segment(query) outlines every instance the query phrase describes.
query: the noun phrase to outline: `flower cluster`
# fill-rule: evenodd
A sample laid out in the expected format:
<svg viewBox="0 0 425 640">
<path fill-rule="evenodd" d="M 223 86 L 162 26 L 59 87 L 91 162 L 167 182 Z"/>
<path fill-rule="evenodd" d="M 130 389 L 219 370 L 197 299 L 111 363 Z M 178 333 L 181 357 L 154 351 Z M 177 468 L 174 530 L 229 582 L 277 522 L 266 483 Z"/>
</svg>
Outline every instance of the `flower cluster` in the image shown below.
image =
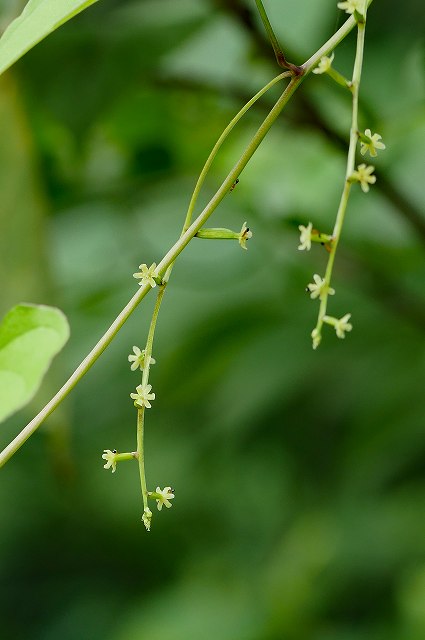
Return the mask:
<svg viewBox="0 0 425 640">
<path fill-rule="evenodd" d="M 239 234 L 238 239 L 240 245 L 243 249 L 247 250 L 246 243 L 248 239 L 252 238 L 252 231 L 247 227 L 247 223 L 245 221 L 242 226 L 241 230 Z"/>
<path fill-rule="evenodd" d="M 349 14 L 353 14 L 357 12 L 362 15 L 365 7 L 365 0 L 346 0 L 337 4 L 338 8 L 342 10 Z"/>
<path fill-rule="evenodd" d="M 338 319 L 326 315 L 323 317 L 323 321 L 328 324 L 334 327 L 336 332 L 337 337 L 341 339 L 345 338 L 345 333 L 352 331 L 352 324 L 348 322 L 351 317 L 351 313 L 346 313 L 342 318 Z"/>
<path fill-rule="evenodd" d="M 369 185 L 376 183 L 376 176 L 372 174 L 375 168 L 371 165 L 367 165 L 363 163 L 357 166 L 357 169 L 351 174 L 350 180 L 355 182 L 359 182 L 361 187 L 362 191 L 366 193 L 369 191 Z"/>
<path fill-rule="evenodd" d="M 320 300 L 324 299 L 328 295 L 334 295 L 336 291 L 327 284 L 325 279 L 320 277 L 317 273 L 313 275 L 314 282 L 307 285 L 306 289 L 310 294 L 311 299 L 319 298 Z"/>
<path fill-rule="evenodd" d="M 161 511 L 163 506 L 169 509 L 172 505 L 170 501 L 172 499 L 175 497 L 174 490 L 170 487 L 165 487 L 162 491 L 158 485 L 155 492 L 151 492 L 147 495 L 152 498 L 155 499 L 157 503 L 157 507 L 158 511 Z"/>
<path fill-rule="evenodd" d="M 147 364 L 152 365 L 156 363 L 156 361 L 153 357 L 149 356 L 149 363 L 146 362 L 146 357 L 145 350 L 140 350 L 140 348 L 136 346 L 133 346 L 133 354 L 128 355 L 128 362 L 132 363 L 130 367 L 132 371 L 139 369 L 142 371 Z"/>
<path fill-rule="evenodd" d="M 148 532 L 150 531 L 151 521 L 152 517 L 152 513 L 150 509 L 146 507 L 142 516 L 142 520 L 145 527 Z"/>
<path fill-rule="evenodd" d="M 300 231 L 300 245 L 298 246 L 298 250 L 305 250 L 309 251 L 311 249 L 312 233 L 313 226 L 310 221 L 307 226 L 299 225 L 298 228 Z"/>
<path fill-rule="evenodd" d="M 382 136 L 377 133 L 373 134 L 370 129 L 366 129 L 364 134 L 360 134 L 360 145 L 361 143 L 360 154 L 365 155 L 368 151 L 371 157 L 377 157 L 377 150 L 383 150 L 387 147 L 382 141 L 381 143 Z"/>
<path fill-rule="evenodd" d="M 320 61 L 319 61 L 318 65 L 313 71 L 314 74 L 320 74 L 327 73 L 331 67 L 332 63 L 334 59 L 334 52 L 330 57 L 326 56 L 321 57 Z"/>
<path fill-rule="evenodd" d="M 156 287 L 156 282 L 155 278 L 158 277 L 156 273 L 156 263 L 154 263 L 149 267 L 145 264 L 139 265 L 140 271 L 133 274 L 133 278 L 140 279 L 139 286 L 141 286 L 149 284 L 152 288 Z"/>
<path fill-rule="evenodd" d="M 150 401 L 155 399 L 155 393 L 150 393 L 153 385 L 147 384 L 145 385 L 141 384 L 136 387 L 136 393 L 131 393 L 130 396 L 134 401 L 134 406 L 137 408 L 143 408 L 141 407 L 151 408 L 151 404 Z"/>
<path fill-rule="evenodd" d="M 113 474 L 116 470 L 117 458 L 117 452 L 116 450 L 110 451 L 112 450 L 104 450 L 102 457 L 106 462 L 104 465 L 104 468 L 107 469 L 111 468 Z"/>
</svg>

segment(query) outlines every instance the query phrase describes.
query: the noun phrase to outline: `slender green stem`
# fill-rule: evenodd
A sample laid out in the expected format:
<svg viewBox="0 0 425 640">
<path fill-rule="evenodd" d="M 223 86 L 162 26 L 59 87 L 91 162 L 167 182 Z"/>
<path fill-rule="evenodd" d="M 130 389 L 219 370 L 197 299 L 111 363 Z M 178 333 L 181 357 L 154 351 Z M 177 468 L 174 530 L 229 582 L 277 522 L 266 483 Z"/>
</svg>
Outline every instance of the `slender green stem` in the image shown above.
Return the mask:
<svg viewBox="0 0 425 640">
<path fill-rule="evenodd" d="M 150 362 L 152 354 L 153 344 L 157 320 L 163 297 L 165 292 L 166 286 L 164 283 L 159 288 L 156 300 L 155 305 L 150 324 L 145 350 L 144 366 L 143 370 L 142 381 L 142 385 L 144 386 L 148 383 L 149 377 L 150 366 Z"/>
<path fill-rule="evenodd" d="M 144 417 L 145 407 L 143 407 L 138 409 L 137 414 L 137 451 L 138 457 L 139 471 L 141 486 L 143 505 L 144 509 L 148 508 L 147 490 L 145 474 L 144 447 Z"/>
<path fill-rule="evenodd" d="M 330 252 L 324 278 L 323 294 L 321 296 L 318 318 L 316 326 L 312 333 L 313 343 L 313 348 L 315 348 L 320 344 L 321 338 L 321 333 L 327 309 L 329 287 L 331 282 L 334 263 L 337 249 L 341 235 L 352 184 L 350 178 L 355 168 L 355 157 L 358 140 L 358 106 L 359 90 L 362 68 L 365 37 L 365 22 L 358 23 L 356 54 L 351 84 L 352 100 L 352 116 L 350 132 L 350 137 L 346 168 L 345 180 L 337 214 L 330 247 Z"/>
<path fill-rule="evenodd" d="M 248 162 L 282 110 L 304 78 L 317 64 L 322 56 L 327 54 L 350 32 L 355 25 L 355 20 L 351 17 L 344 24 L 303 66 L 305 74 L 292 79 L 288 86 L 258 130 L 250 143 L 215 195 L 198 217 L 182 235 L 159 263 L 160 275 L 164 274 L 191 239 L 203 225 L 228 192 L 236 179 Z M 0 468 L 4 465 L 19 449 L 66 397 L 97 360 L 113 339 L 128 318 L 151 289 L 150 285 L 142 285 L 100 339 L 66 382 L 45 406 L 21 431 L 15 438 L 0 454 Z"/>
<path fill-rule="evenodd" d="M 144 365 L 142 379 L 142 386 L 148 385 L 151 358 L 156 325 L 159 312 L 166 287 L 164 284 L 160 286 L 150 324 L 145 350 Z M 141 487 L 144 508 L 148 507 L 147 498 L 147 489 L 145 471 L 144 438 L 144 423 L 145 407 L 141 407 L 137 413 L 137 449 Z"/>
<path fill-rule="evenodd" d="M 232 130 L 239 121 L 257 100 L 262 96 L 279 81 L 291 75 L 288 70 L 274 78 L 250 99 L 231 121 L 224 130 L 217 141 L 208 157 L 196 183 L 189 205 L 186 215 L 183 227 L 183 233 L 187 230 L 191 223 L 193 214 L 198 197 L 208 172 L 220 148 Z"/>
<path fill-rule="evenodd" d="M 303 69 L 289 62 L 286 58 L 275 34 L 270 22 L 263 4 L 262 0 L 256 0 L 256 4 L 262 21 L 274 51 L 277 62 L 281 67 L 289 69 L 296 75 L 299 75 L 303 73 Z"/>
</svg>

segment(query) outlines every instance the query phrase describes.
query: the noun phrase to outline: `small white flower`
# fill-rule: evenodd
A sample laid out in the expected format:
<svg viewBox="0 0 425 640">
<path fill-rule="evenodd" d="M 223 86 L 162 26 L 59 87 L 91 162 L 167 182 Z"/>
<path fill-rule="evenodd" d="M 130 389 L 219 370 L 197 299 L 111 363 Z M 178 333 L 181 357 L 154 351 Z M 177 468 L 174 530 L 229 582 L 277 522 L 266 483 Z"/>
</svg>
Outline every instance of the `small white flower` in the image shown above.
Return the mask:
<svg viewBox="0 0 425 640">
<path fill-rule="evenodd" d="M 376 176 L 372 174 L 374 170 L 374 166 L 363 164 L 358 165 L 357 170 L 352 173 L 351 179 L 360 183 L 361 188 L 366 194 L 369 190 L 369 185 L 376 183 Z"/>
<path fill-rule="evenodd" d="M 372 134 L 370 129 L 366 129 L 364 134 L 369 140 L 368 142 L 360 141 L 361 147 L 360 152 L 363 156 L 369 151 L 371 157 L 377 157 L 377 150 L 382 150 L 386 148 L 386 145 L 380 141 L 383 137 L 377 133 Z"/>
<path fill-rule="evenodd" d="M 298 250 L 305 250 L 309 251 L 311 248 L 311 242 L 312 230 L 313 226 L 310 221 L 307 227 L 299 224 L 298 228 L 300 232 L 300 245 L 298 246 Z"/>
<path fill-rule="evenodd" d="M 142 520 L 144 524 L 147 531 L 148 531 L 149 533 L 151 524 L 152 514 L 151 510 L 147 507 L 146 507 L 142 516 Z"/>
<path fill-rule="evenodd" d="M 117 458 L 117 452 L 116 450 L 110 451 L 112 450 L 104 450 L 104 452 L 102 456 L 102 459 L 106 460 L 106 464 L 104 464 L 104 468 L 107 469 L 111 468 L 113 474 L 116 470 Z"/>
<path fill-rule="evenodd" d="M 140 279 L 139 286 L 149 284 L 152 288 L 156 287 L 155 277 L 157 277 L 156 272 L 156 263 L 154 263 L 149 267 L 145 264 L 139 265 L 140 272 L 133 273 L 133 278 Z"/>
<path fill-rule="evenodd" d="M 240 232 L 238 240 L 240 245 L 243 249 L 247 250 L 246 243 L 248 239 L 252 238 L 252 231 L 247 227 L 247 223 L 245 222 L 244 222 Z"/>
<path fill-rule="evenodd" d="M 352 14 L 356 11 L 361 14 L 363 14 L 365 4 L 364 0 L 345 0 L 347 1 L 337 3 L 338 9 L 345 10 L 347 14 Z"/>
<path fill-rule="evenodd" d="M 328 316 L 324 316 L 323 320 L 328 324 L 334 326 L 336 333 L 337 337 L 341 339 L 345 339 L 345 332 L 348 332 L 352 330 L 352 324 L 348 322 L 351 317 L 351 313 L 347 313 L 342 318 L 338 319 Z"/>
<path fill-rule="evenodd" d="M 326 295 L 335 295 L 335 290 L 327 285 L 324 278 L 322 278 L 317 274 L 313 275 L 314 282 L 307 285 L 306 291 L 310 292 L 310 296 L 313 300 L 318 297 L 321 301 Z"/>
<path fill-rule="evenodd" d="M 156 488 L 155 497 L 156 501 L 158 510 L 161 511 L 163 504 L 166 508 L 170 508 L 172 505 L 170 501 L 172 499 L 175 497 L 172 487 L 165 487 L 162 491 L 159 486 Z"/>
<path fill-rule="evenodd" d="M 144 386 L 139 384 L 136 388 L 136 393 L 131 393 L 130 396 L 134 401 L 135 406 L 140 408 L 144 406 L 147 408 L 151 408 L 150 400 L 155 400 L 155 393 L 150 393 L 153 386 L 149 384 Z"/>
<path fill-rule="evenodd" d="M 320 61 L 319 61 L 318 65 L 313 71 L 314 74 L 322 74 L 327 72 L 331 67 L 332 63 L 334 59 L 334 52 L 330 57 L 326 56 L 321 57 Z"/>
<path fill-rule="evenodd" d="M 133 350 L 134 354 L 130 354 L 128 357 L 128 361 L 132 363 L 130 368 L 133 372 L 139 368 L 142 372 L 146 363 L 145 360 L 145 350 L 140 350 L 140 348 L 136 346 L 133 346 Z M 156 360 L 154 358 L 150 357 L 149 361 L 149 365 L 152 365 L 156 363 Z"/>
</svg>

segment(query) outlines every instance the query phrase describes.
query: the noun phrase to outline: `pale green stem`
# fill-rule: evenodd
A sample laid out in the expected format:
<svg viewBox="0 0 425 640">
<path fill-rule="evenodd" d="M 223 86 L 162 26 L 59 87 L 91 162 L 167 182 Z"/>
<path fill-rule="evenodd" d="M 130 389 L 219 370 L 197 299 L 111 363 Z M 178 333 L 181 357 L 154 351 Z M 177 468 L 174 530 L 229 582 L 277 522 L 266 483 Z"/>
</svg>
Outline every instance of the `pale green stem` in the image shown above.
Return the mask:
<svg viewBox="0 0 425 640">
<path fill-rule="evenodd" d="M 167 253 L 158 265 L 162 276 L 195 234 L 202 226 L 228 192 L 240 173 L 246 165 L 290 98 L 301 83 L 304 78 L 317 64 L 321 57 L 333 49 L 352 29 L 355 25 L 354 18 L 349 18 L 344 24 L 303 66 L 305 71 L 304 75 L 293 79 L 266 118 L 260 127 L 238 162 L 229 174 L 218 191 L 198 217 Z M 0 468 L 8 461 L 66 397 L 97 360 L 113 339 L 128 318 L 142 300 L 151 289 L 149 284 L 140 287 L 98 342 L 56 394 L 34 418 L 27 424 L 15 438 L 0 454 Z"/>
<path fill-rule="evenodd" d="M 207 159 L 198 179 L 190 201 L 183 227 L 183 233 L 187 230 L 191 223 L 193 214 L 198 197 L 208 172 L 220 148 L 232 130 L 239 121 L 257 100 L 262 96 L 279 81 L 291 75 L 292 74 L 288 71 L 279 75 L 273 79 L 258 92 L 251 99 L 235 116 L 230 122 L 219 137 Z"/>
<path fill-rule="evenodd" d="M 265 9 L 262 0 L 256 0 L 256 4 L 262 21 L 274 51 L 277 62 L 280 66 L 290 69 L 295 75 L 299 75 L 303 73 L 303 69 L 287 61 L 269 20 Z"/>
<path fill-rule="evenodd" d="M 165 292 L 166 284 L 160 286 L 151 320 L 145 349 L 144 364 L 142 379 L 142 386 L 144 387 L 148 384 L 149 378 L 150 362 L 151 358 L 155 331 L 158 315 L 163 297 Z M 145 471 L 144 438 L 144 419 L 145 407 L 142 407 L 137 414 L 137 450 L 139 466 L 139 471 L 144 508 L 147 508 L 147 489 Z"/>
<path fill-rule="evenodd" d="M 145 472 L 144 449 L 144 417 L 145 407 L 143 407 L 138 409 L 137 414 L 137 451 L 138 457 L 139 471 L 141 486 L 143 505 L 144 509 L 148 508 L 147 491 Z"/>
<path fill-rule="evenodd" d="M 335 223 L 327 266 L 325 272 L 323 294 L 321 297 L 318 318 L 316 326 L 313 332 L 313 346 L 320 343 L 322 327 L 327 310 L 328 296 L 329 287 L 331 282 L 335 256 L 341 235 L 351 188 L 352 183 L 349 180 L 355 169 L 355 157 L 358 140 L 358 106 L 359 88 L 361 77 L 363 58 L 365 35 L 365 22 L 358 24 L 356 55 L 355 60 L 351 85 L 352 99 L 352 119 L 350 131 L 350 137 L 346 168 L 345 183 L 340 201 Z"/>
</svg>

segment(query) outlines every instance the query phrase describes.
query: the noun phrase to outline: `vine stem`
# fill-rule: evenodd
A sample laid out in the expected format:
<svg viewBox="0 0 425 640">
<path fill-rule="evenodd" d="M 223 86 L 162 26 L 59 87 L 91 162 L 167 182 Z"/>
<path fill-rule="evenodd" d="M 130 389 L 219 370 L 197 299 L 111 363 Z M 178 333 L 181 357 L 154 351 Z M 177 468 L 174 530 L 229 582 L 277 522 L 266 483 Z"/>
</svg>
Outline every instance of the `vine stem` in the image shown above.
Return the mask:
<svg viewBox="0 0 425 640">
<path fill-rule="evenodd" d="M 158 275 L 162 277 L 174 261 L 213 212 L 229 191 L 232 185 L 242 171 L 293 94 L 303 80 L 319 61 L 322 56 L 327 54 L 342 40 L 346 37 L 356 24 L 352 15 L 333 36 L 314 54 L 302 66 L 304 74 L 292 78 L 285 90 L 259 128 L 237 163 L 228 175 L 217 192 L 197 218 L 187 229 L 162 259 L 157 268 Z M 66 397 L 93 365 L 110 343 L 131 314 L 152 288 L 147 284 L 140 287 L 90 352 L 83 360 L 66 382 L 43 408 L 0 453 L 0 468 L 8 461 Z M 373 0 L 367 0 L 369 5 Z"/>
<path fill-rule="evenodd" d="M 137 448 L 139 471 L 144 509 L 148 508 L 148 500 L 145 470 L 144 439 L 144 427 L 145 407 L 140 407 L 137 412 Z M 151 320 L 145 349 L 144 360 L 144 365 L 142 379 L 142 386 L 147 386 L 149 379 L 150 363 L 157 320 L 162 301 L 166 287 L 166 283 L 160 286 Z"/>
<path fill-rule="evenodd" d="M 349 146 L 347 158 L 345 180 L 335 222 L 329 256 L 324 278 L 323 295 L 321 297 L 318 318 L 316 326 L 312 331 L 313 345 L 314 350 L 320 344 L 321 338 L 321 332 L 326 314 L 329 292 L 336 252 L 340 239 L 352 185 L 350 178 L 355 169 L 355 158 L 358 139 L 358 107 L 359 91 L 362 69 L 365 38 L 366 10 L 365 11 L 364 22 L 358 22 L 356 53 L 351 84 L 350 87 L 352 94 L 352 118 L 351 122 Z"/>
</svg>

